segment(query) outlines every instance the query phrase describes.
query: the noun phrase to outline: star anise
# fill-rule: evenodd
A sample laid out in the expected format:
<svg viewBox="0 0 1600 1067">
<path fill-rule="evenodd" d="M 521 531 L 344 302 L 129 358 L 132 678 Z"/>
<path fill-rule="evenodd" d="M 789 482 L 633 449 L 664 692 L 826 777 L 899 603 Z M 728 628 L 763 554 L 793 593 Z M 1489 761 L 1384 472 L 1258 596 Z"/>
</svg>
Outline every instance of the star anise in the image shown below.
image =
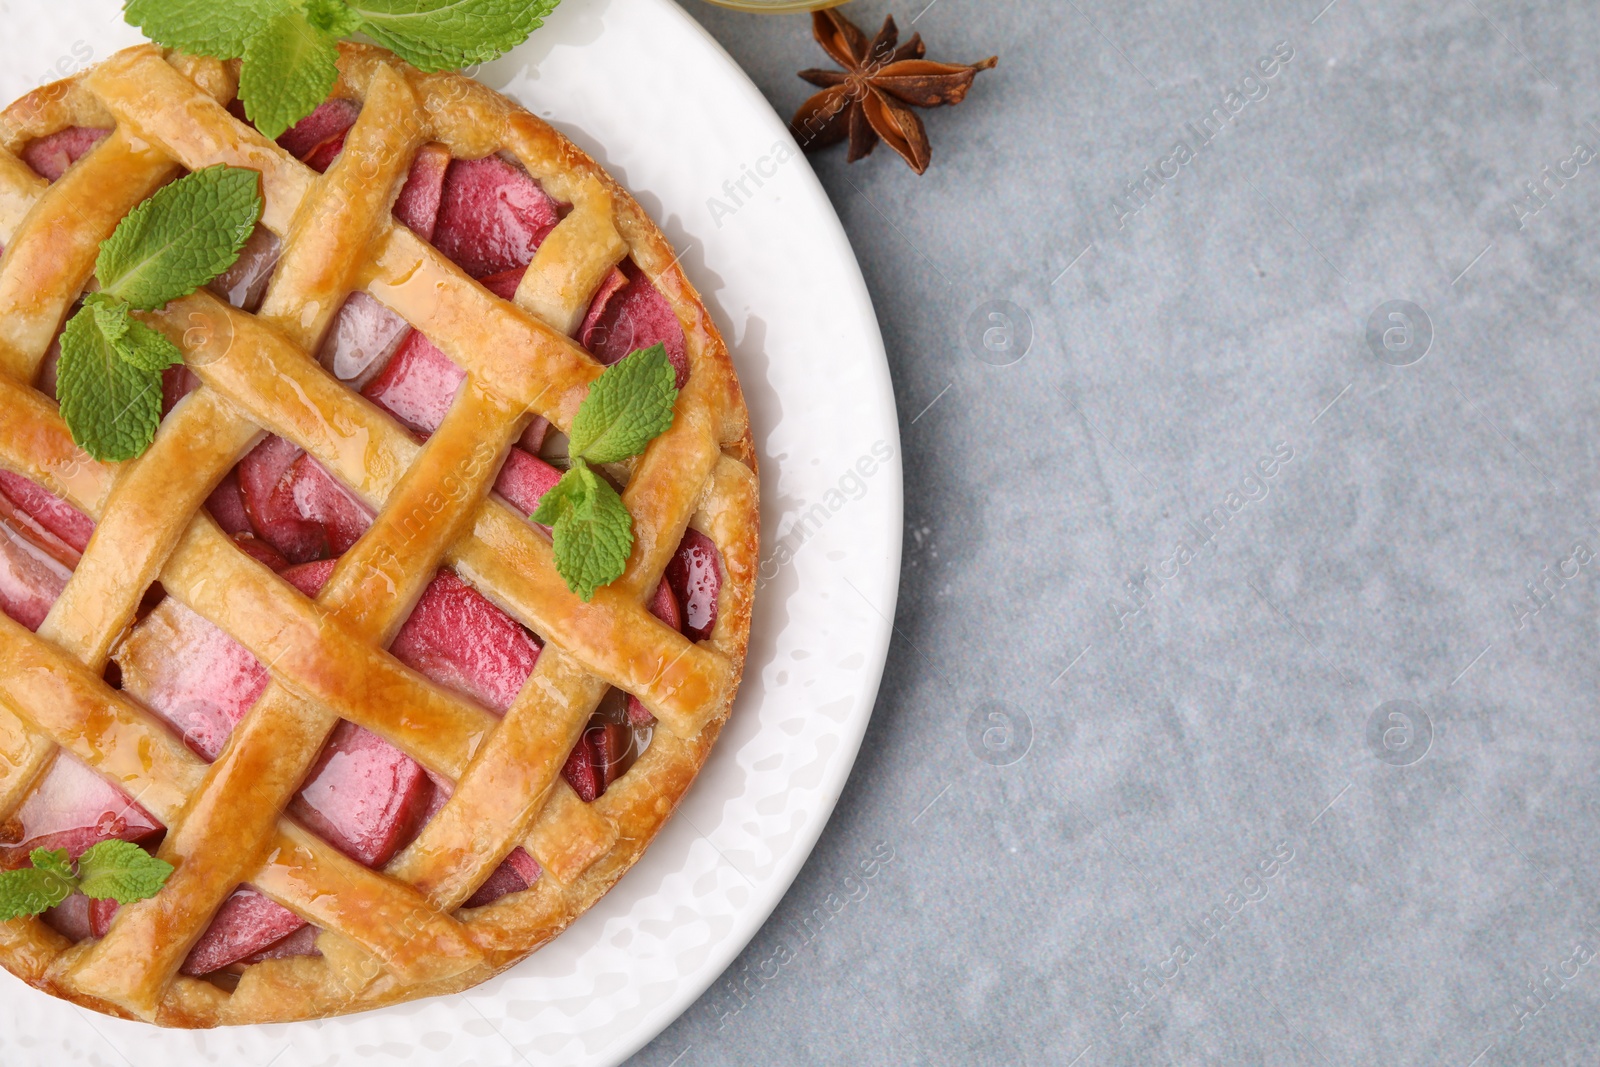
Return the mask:
<svg viewBox="0 0 1600 1067">
<path fill-rule="evenodd" d="M 938 63 L 924 59 L 926 47 L 917 33 L 902 46 L 893 16 L 887 17 L 878 35 L 869 42 L 861 28 L 831 9 L 813 14 L 815 40 L 844 70 L 807 69 L 798 76 L 823 88 L 801 107 L 790 124 L 798 143 L 808 152 L 849 139 L 848 163 L 869 155 L 882 138 L 919 174 L 925 172 L 931 160 L 931 145 L 924 125 L 912 108 L 959 104 L 970 90 L 977 72 L 995 67 L 996 56 L 971 65 Z"/>
</svg>

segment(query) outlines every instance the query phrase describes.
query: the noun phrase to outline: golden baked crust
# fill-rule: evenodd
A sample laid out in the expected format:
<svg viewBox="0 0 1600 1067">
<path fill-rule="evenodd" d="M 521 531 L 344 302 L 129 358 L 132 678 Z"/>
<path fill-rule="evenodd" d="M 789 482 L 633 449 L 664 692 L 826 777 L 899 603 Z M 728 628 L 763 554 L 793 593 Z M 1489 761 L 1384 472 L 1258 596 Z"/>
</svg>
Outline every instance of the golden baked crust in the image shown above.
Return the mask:
<svg viewBox="0 0 1600 1067">
<path fill-rule="evenodd" d="M 22 98 L 0 117 L 0 465 L 52 489 L 99 523 L 80 564 L 36 635 L 0 614 L 0 820 L 16 808 L 59 750 L 70 752 L 134 797 L 169 828 L 160 853 L 177 869 L 157 896 L 120 909 L 105 938 L 73 944 L 36 918 L 0 923 L 0 964 L 33 986 L 102 1012 L 178 1027 L 286 1021 L 340 1014 L 471 987 L 526 957 L 594 903 L 637 860 L 693 781 L 728 714 L 744 665 L 758 557 L 758 484 L 745 404 L 724 344 L 658 227 L 594 161 L 538 118 L 460 74 L 423 74 L 377 47 L 343 44 L 336 93 L 363 103 L 341 155 L 321 177 L 226 111 L 236 87 L 233 67 L 140 46 Z M 202 385 L 172 410 L 145 456 L 125 464 L 99 464 L 76 448 L 52 401 L 32 387 L 51 339 L 91 277 L 98 246 L 127 212 L 174 175 L 218 162 L 259 170 L 265 201 L 262 223 L 283 241 L 283 255 L 259 315 L 244 314 L 202 291 L 144 319 L 179 344 Z M 565 430 L 600 366 L 568 337 L 611 268 L 629 256 L 665 296 L 686 334 L 690 373 L 671 427 L 632 465 L 624 495 L 637 535 L 625 575 L 585 605 L 556 574 L 548 538 L 489 492 L 508 450 L 534 414 Z M 389 215 L 415 152 L 435 140 L 460 159 L 507 153 L 571 210 L 540 247 L 511 303 L 495 297 Z M 378 515 L 314 602 L 241 553 L 202 508 L 209 492 L 267 432 L 303 447 Z M 101 678 L 151 582 L 159 580 L 169 596 L 223 629 L 271 669 L 272 684 L 208 766 L 131 696 Z M 371 729 L 456 786 L 448 803 L 383 871 L 367 870 L 281 814 L 339 718 Z M 502 720 L 412 672 L 384 651 L 437 567 L 446 565 L 545 641 L 532 676 Z M 365 290 L 409 321 L 469 373 L 449 416 L 425 444 L 325 372 L 311 355 L 350 291 Z M 321 928 L 320 956 L 265 961 L 247 967 L 234 989 L 178 974 L 186 953 L 230 891 L 244 881 Z M 608 686 L 637 695 L 660 723 L 638 763 L 590 805 L 561 779 L 561 767 Z M 697 645 L 657 620 L 644 605 L 689 526 L 711 537 L 725 571 L 714 632 Z M 30 141 L 76 124 L 115 131 L 48 186 L 16 157 Z M 516 845 L 533 853 L 545 873 L 529 888 L 472 911 L 460 906 Z"/>
</svg>

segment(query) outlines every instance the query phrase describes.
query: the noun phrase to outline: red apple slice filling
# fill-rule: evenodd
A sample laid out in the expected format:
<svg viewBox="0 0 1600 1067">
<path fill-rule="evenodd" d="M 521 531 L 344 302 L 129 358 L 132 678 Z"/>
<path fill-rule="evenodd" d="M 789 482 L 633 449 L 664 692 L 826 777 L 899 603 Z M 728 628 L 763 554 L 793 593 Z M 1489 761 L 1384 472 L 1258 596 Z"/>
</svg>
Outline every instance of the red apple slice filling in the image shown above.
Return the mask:
<svg viewBox="0 0 1600 1067">
<path fill-rule="evenodd" d="M 116 838 L 142 844 L 163 833 L 165 828 L 129 796 L 71 755 L 62 751 L 36 787 L 4 828 L 4 840 L 0 842 L 0 867 L 15 868 L 28 862 L 29 853 L 35 849 L 64 849 L 74 860 L 95 843 Z"/>
<path fill-rule="evenodd" d="M 282 573 L 292 565 L 271 545 L 250 533 L 239 533 L 234 536 L 235 543 L 241 550 L 275 573 Z"/>
<path fill-rule="evenodd" d="M 252 964 L 271 959 L 281 959 L 302 956 L 321 956 L 316 946 L 316 939 L 322 931 L 320 927 L 309 924 L 302 924 L 293 932 L 262 950 L 239 961 L 246 964 Z"/>
<path fill-rule="evenodd" d="M 45 922 L 64 935 L 76 941 L 92 937 L 97 938 L 105 936 L 118 907 L 117 901 L 109 899 L 92 899 L 80 892 L 75 892 L 59 905 L 46 911 L 42 917 Z"/>
<path fill-rule="evenodd" d="M 208 284 L 207 289 L 233 306 L 252 313 L 259 309 L 282 252 L 281 242 L 270 230 L 258 225 L 246 241 L 236 261 Z"/>
<path fill-rule="evenodd" d="M 23 149 L 22 156 L 25 163 L 42 177 L 51 182 L 58 180 L 72 164 L 85 155 L 102 139 L 110 133 L 109 129 L 83 127 L 70 127 L 54 134 L 34 140 Z"/>
<path fill-rule="evenodd" d="M 326 171 L 342 149 L 347 134 L 359 115 L 360 107 L 353 101 L 341 98 L 331 98 L 323 103 L 279 137 L 276 142 L 288 152 L 320 173 Z"/>
<path fill-rule="evenodd" d="M 301 517 L 322 527 L 328 544 L 335 556 L 344 554 L 356 542 L 371 524 L 371 514 L 359 500 L 335 479 L 312 457 L 303 453 L 290 469 L 287 475 L 290 493 L 296 510 Z"/>
<path fill-rule="evenodd" d="M 90 909 L 91 899 L 81 893 L 74 893 L 68 897 L 59 905 L 45 911 L 41 917 L 45 923 L 73 941 L 80 941 L 95 936 L 91 924 Z"/>
<path fill-rule="evenodd" d="M 319 353 L 319 360 L 326 370 L 358 391 L 363 390 L 382 371 L 411 329 L 405 320 L 363 290 L 352 293 L 341 309 Z"/>
<path fill-rule="evenodd" d="M 433 785 L 420 765 L 377 735 L 344 721 L 335 730 L 321 756 L 308 773 L 308 781 L 290 805 L 290 812 L 310 829 L 356 860 L 373 869 L 383 865 L 420 830 L 432 797 Z"/>
<path fill-rule="evenodd" d="M 290 562 L 303 563 L 348 550 L 370 525 L 371 517 L 365 506 L 312 458 L 282 438 L 269 437 L 249 453 L 236 469 L 239 502 L 250 529 Z M 218 520 L 226 527 L 237 526 L 240 508 L 235 506 L 233 485 L 225 480 L 210 501 Z"/>
<path fill-rule="evenodd" d="M 200 380 L 189 367 L 180 364 L 166 369 L 162 373 L 163 398 L 162 413 L 164 418 L 185 397 L 200 385 Z"/>
<path fill-rule="evenodd" d="M 710 637 L 716 624 L 722 580 L 720 554 L 713 541 L 703 533 L 690 529 L 686 533 L 666 570 L 666 580 L 671 586 L 684 612 L 682 631 L 693 641 L 703 641 Z"/>
<path fill-rule="evenodd" d="M 31 480 L 8 471 L 0 470 L 0 493 L 39 525 L 80 553 L 85 550 L 94 528 L 93 522 L 77 509 Z"/>
<path fill-rule="evenodd" d="M 592 803 L 628 771 L 647 747 L 653 734 L 654 719 L 650 717 L 632 696 L 614 688 L 607 692 L 569 756 L 563 771 L 564 777 L 582 800 Z"/>
<path fill-rule="evenodd" d="M 249 652 L 221 630 L 176 600 L 167 598 L 140 623 L 131 642 L 116 654 L 123 672 L 123 688 L 171 726 L 194 752 L 210 763 L 221 754 L 233 729 L 266 688 L 270 674 Z"/>
<path fill-rule="evenodd" d="M 255 532 L 293 563 L 309 562 L 328 555 L 329 534 L 322 524 L 302 513 L 295 495 L 296 465 L 305 453 L 285 439 L 273 436 L 263 441 L 240 462 L 237 473 L 245 510 Z"/>
<path fill-rule="evenodd" d="M 519 448 L 512 448 L 497 480 L 495 489 L 520 512 L 530 515 L 536 510 L 543 495 L 561 480 L 561 472 L 549 464 Z"/>
<path fill-rule="evenodd" d="M 401 343 L 385 368 L 362 390 L 362 394 L 419 433 L 430 434 L 441 424 L 466 376 L 465 372 L 420 332 L 412 330 Z"/>
<path fill-rule="evenodd" d="M 442 201 L 444 185 L 451 158 L 447 147 L 438 143 L 429 143 L 421 148 L 413 161 L 405 184 L 394 205 L 393 214 L 425 241 L 432 242 Z"/>
<path fill-rule="evenodd" d="M 590 726 L 570 754 L 563 775 L 582 801 L 592 802 L 605 793 L 608 787 L 625 773 L 635 756 L 633 730 L 625 724 L 602 722 Z"/>
<path fill-rule="evenodd" d="M 61 593 L 93 531 L 93 524 L 87 517 L 31 480 L 0 470 L 0 611 L 31 630 L 37 630 Z"/>
<path fill-rule="evenodd" d="M 307 925 L 299 916 L 271 900 L 252 887 L 242 885 L 224 902 L 206 931 L 191 950 L 181 971 L 186 975 L 205 975 L 262 952 Z"/>
<path fill-rule="evenodd" d="M 542 868 L 532 856 L 519 846 L 515 848 L 474 894 L 462 906 L 466 908 L 474 908 L 488 905 L 507 895 L 524 890 L 536 882 L 542 873 Z"/>
<path fill-rule="evenodd" d="M 677 374 L 677 386 L 681 389 L 688 380 L 687 342 L 681 324 L 664 296 L 631 260 L 626 260 L 607 277 L 594 299 L 579 332 L 579 342 L 603 364 L 612 365 L 636 350 L 662 344 Z"/>
<path fill-rule="evenodd" d="M 247 513 L 237 469 L 225 476 L 206 502 L 206 506 L 213 518 L 223 530 L 231 535 L 248 534 L 254 536 L 254 528 Z"/>
<path fill-rule="evenodd" d="M 423 595 L 416 610 L 393 642 L 391 652 L 403 663 L 440 684 L 463 693 L 500 714 L 510 707 L 534 668 L 540 647 L 533 635 L 449 571 L 440 571 Z"/>
<path fill-rule="evenodd" d="M 445 174 L 433 240 L 436 247 L 475 279 L 514 269 L 526 267 L 540 243 L 561 220 L 559 206 L 526 171 L 496 155 L 480 159 L 451 161 Z"/>
<path fill-rule="evenodd" d="M 12 505 L 8 499 L 0 496 L 0 610 L 33 632 L 41 625 L 69 579 L 76 552 Z"/>
</svg>

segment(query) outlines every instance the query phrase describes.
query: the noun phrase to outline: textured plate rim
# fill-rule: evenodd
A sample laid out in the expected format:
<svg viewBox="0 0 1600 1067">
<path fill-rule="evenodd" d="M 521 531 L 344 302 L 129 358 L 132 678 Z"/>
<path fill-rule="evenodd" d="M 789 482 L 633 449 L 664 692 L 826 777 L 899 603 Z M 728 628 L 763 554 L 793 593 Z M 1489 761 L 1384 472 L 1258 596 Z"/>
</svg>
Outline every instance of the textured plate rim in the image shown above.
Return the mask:
<svg viewBox="0 0 1600 1067">
<path fill-rule="evenodd" d="M 817 235 L 831 245 L 841 267 L 841 288 L 848 289 L 861 332 L 871 339 L 873 377 L 878 386 L 882 431 L 893 444 L 896 460 L 891 471 L 891 515 L 884 575 L 892 575 L 878 591 L 884 617 L 867 652 L 871 669 L 864 673 L 860 691 L 862 709 L 850 723 L 839 760 L 814 809 L 815 819 L 775 872 L 759 887 L 751 903 L 742 911 L 731 935 L 709 954 L 698 975 L 644 1021 L 607 1062 L 608 1067 L 623 1063 L 666 1029 L 704 994 L 751 942 L 787 894 L 827 826 L 856 762 L 882 682 L 897 604 L 903 541 L 903 480 L 898 420 L 889 368 L 875 309 L 852 247 L 832 203 L 803 153 L 797 162 L 807 206 L 826 221 L 824 233 Z M 704 26 L 671 0 L 651 0 L 679 17 L 723 65 L 730 87 L 744 97 L 754 120 L 770 124 L 774 136 L 789 137 L 788 128 L 752 80 Z M 753 684 L 748 672 L 743 685 Z"/>
</svg>

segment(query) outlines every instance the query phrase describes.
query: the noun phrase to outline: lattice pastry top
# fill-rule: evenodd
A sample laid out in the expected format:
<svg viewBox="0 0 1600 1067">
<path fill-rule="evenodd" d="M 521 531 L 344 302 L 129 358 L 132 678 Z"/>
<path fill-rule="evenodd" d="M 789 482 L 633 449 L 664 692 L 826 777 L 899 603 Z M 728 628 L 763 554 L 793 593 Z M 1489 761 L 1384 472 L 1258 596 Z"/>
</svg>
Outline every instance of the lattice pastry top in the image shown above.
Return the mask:
<svg viewBox="0 0 1600 1067">
<path fill-rule="evenodd" d="M 743 668 L 757 559 L 758 487 L 746 409 L 724 344 L 658 228 L 590 158 L 540 120 L 462 75 L 424 75 L 377 48 L 343 45 L 335 96 L 275 144 L 240 117 L 234 67 L 139 46 L 0 112 L 0 739 L 0 869 L 20 866 L 34 846 L 79 852 L 108 836 L 141 843 L 176 867 L 156 896 L 121 906 L 76 896 L 41 916 L 0 923 L 0 963 L 30 985 L 101 1011 L 182 1027 L 305 1019 L 466 989 L 522 959 L 585 911 L 638 859 L 694 779 L 727 715 Z M 100 464 L 76 449 L 53 401 L 56 335 L 91 280 L 98 247 L 126 214 L 174 176 L 218 162 L 259 171 L 265 212 L 240 261 L 209 288 L 142 317 L 183 349 L 186 365 L 166 374 L 167 411 L 148 453 L 126 464 Z M 636 542 L 624 576 L 583 603 L 556 574 L 549 536 L 526 517 L 558 474 L 547 463 L 601 366 L 657 341 L 666 345 L 681 387 L 672 427 L 633 462 L 608 468 L 634 521 Z"/>
</svg>

